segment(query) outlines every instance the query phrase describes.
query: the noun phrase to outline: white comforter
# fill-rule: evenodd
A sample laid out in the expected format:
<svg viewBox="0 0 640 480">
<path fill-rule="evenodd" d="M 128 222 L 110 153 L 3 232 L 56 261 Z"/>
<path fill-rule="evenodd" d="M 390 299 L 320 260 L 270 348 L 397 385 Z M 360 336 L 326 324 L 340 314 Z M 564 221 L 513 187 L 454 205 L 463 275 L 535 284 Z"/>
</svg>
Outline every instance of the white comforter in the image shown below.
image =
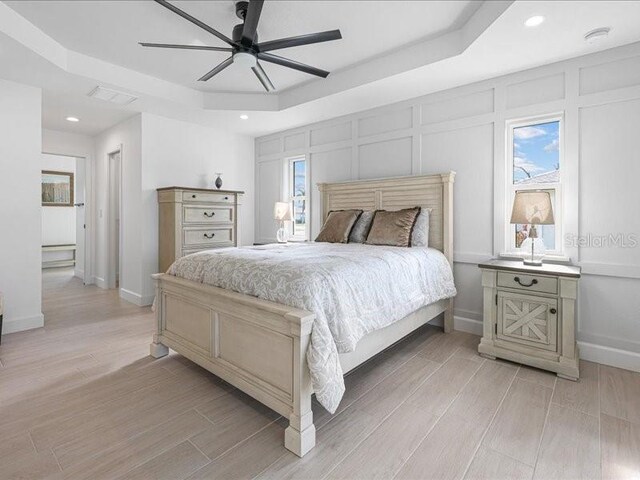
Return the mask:
<svg viewBox="0 0 640 480">
<path fill-rule="evenodd" d="M 306 243 L 211 250 L 190 255 L 177 260 L 169 269 L 169 274 L 306 310 L 316 315 L 307 356 L 313 387 L 319 402 L 332 413 L 336 410 L 344 392 L 343 374 L 337 354 L 353 351 L 361 338 L 370 332 L 384 327 L 402 318 L 421 307 L 456 294 L 451 267 L 442 253 L 431 248 L 405 248 L 351 244 Z"/>
</svg>

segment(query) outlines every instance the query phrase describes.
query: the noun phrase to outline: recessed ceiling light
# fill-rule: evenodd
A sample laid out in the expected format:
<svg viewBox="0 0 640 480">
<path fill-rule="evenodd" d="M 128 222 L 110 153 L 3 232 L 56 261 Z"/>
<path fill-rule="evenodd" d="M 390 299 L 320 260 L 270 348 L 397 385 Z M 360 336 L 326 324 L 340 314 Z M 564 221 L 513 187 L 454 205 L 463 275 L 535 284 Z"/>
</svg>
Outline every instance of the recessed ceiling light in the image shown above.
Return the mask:
<svg viewBox="0 0 640 480">
<path fill-rule="evenodd" d="M 250 117 L 249 116 L 245 114 L 241 114 L 243 115 L 240 115 L 240 119 L 245 120 L 246 120 Z"/>
<path fill-rule="evenodd" d="M 79 119 L 76 117 L 69 116 L 65 118 L 67 119 L 66 120 L 70 122 L 79 122 Z"/>
<path fill-rule="evenodd" d="M 545 18 L 545 17 L 540 15 L 536 15 L 529 18 L 525 21 L 525 25 L 528 27 L 534 27 L 538 26 L 544 22 Z"/>
<path fill-rule="evenodd" d="M 585 34 L 584 38 L 588 43 L 592 44 L 603 40 L 607 38 L 610 31 L 610 27 L 603 27 L 591 31 Z"/>
</svg>

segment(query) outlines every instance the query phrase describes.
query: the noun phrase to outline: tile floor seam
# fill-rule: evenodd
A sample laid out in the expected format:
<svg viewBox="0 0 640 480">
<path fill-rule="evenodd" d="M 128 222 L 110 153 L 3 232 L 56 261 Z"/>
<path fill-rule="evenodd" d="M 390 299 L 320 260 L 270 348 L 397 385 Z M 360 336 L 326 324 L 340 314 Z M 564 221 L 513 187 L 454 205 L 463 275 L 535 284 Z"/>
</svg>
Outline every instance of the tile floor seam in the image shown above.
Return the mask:
<svg viewBox="0 0 640 480">
<path fill-rule="evenodd" d="M 481 362 L 473 362 L 477 363 L 477 367 L 475 371 L 459 390 L 458 392 L 449 403 L 444 411 L 439 415 L 437 420 L 421 440 L 415 447 L 411 452 L 395 474 L 393 479 L 395 479 L 404 466 L 413 456 L 417 450 L 431 432 L 441 420 L 450 408 L 460 395 L 461 393 L 477 374 L 486 361 L 484 358 Z"/>
<path fill-rule="evenodd" d="M 478 451 L 482 445 L 486 436 L 494 422 L 503 404 L 517 377 L 518 373 L 522 367 L 519 365 L 511 380 L 508 387 L 505 391 L 501 398 L 491 419 L 487 426 L 484 430 L 481 437 L 467 466 L 462 476 L 462 479 L 466 475 L 477 454 Z"/>
<path fill-rule="evenodd" d="M 545 433 L 552 404 L 554 404 L 551 400 L 547 406 L 547 410 L 545 415 L 545 419 L 543 425 L 543 429 L 542 429 L 538 446 L 533 467 L 532 480 L 535 476 L 536 470 L 537 470 L 540 452 Z M 553 399 L 557 386 L 558 381 L 558 377 L 556 377 L 553 388 L 552 393 L 551 399 Z"/>
</svg>

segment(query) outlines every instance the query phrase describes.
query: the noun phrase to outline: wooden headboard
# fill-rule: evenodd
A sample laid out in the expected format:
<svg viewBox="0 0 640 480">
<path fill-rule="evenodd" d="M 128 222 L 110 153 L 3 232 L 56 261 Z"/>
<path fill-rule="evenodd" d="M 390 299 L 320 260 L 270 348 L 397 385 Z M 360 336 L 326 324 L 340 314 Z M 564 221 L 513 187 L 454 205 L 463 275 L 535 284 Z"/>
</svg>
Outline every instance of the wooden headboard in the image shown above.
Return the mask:
<svg viewBox="0 0 640 480">
<path fill-rule="evenodd" d="M 381 209 L 394 210 L 418 206 L 431 209 L 429 237 L 429 246 L 441 250 L 453 266 L 453 187 L 455 172 L 451 171 L 442 174 L 413 176 L 343 182 L 337 183 L 318 183 L 321 196 L 323 223 L 330 210 L 354 209 L 371 210 Z"/>
</svg>

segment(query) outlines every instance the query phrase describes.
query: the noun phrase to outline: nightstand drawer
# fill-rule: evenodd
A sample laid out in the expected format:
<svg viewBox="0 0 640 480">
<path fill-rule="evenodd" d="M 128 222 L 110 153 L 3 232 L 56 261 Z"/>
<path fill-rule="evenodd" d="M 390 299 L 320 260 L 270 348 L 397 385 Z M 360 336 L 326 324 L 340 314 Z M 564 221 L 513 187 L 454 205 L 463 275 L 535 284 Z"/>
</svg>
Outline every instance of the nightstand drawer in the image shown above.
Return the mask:
<svg viewBox="0 0 640 480">
<path fill-rule="evenodd" d="M 528 295 L 499 291 L 498 298 L 497 330 L 496 335 L 498 340 L 503 340 L 555 352 L 557 351 L 557 332 L 558 304 L 557 299 L 532 295 Z"/>
<path fill-rule="evenodd" d="M 523 273 L 498 272 L 497 279 L 497 286 L 502 287 L 511 288 L 529 291 L 553 294 L 557 294 L 558 290 L 557 282 L 557 278 L 544 276 L 521 274 Z"/>
</svg>

